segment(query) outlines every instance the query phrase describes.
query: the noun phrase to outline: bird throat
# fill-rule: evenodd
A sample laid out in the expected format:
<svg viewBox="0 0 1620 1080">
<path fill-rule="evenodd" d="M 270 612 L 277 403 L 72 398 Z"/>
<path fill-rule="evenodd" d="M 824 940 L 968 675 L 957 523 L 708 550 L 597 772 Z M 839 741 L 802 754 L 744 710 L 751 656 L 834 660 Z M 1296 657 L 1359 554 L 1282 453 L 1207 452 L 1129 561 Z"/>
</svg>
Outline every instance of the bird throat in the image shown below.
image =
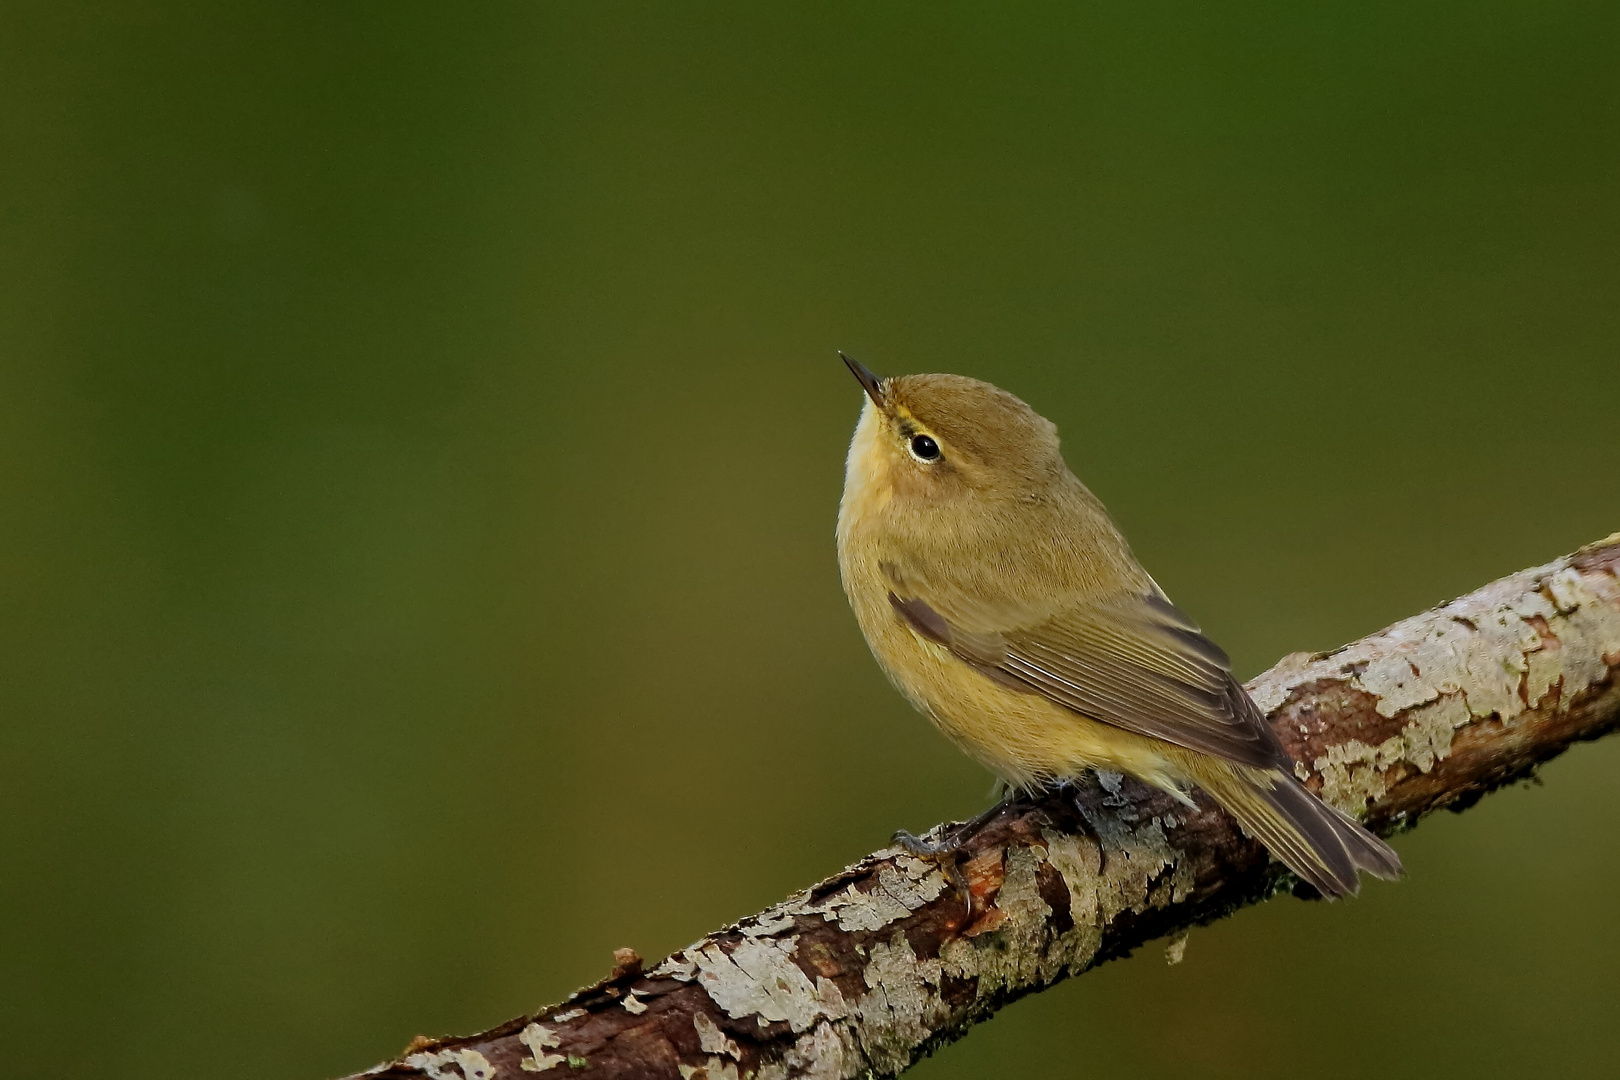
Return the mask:
<svg viewBox="0 0 1620 1080">
<path fill-rule="evenodd" d="M 895 494 L 893 451 L 885 444 L 885 421 L 869 403 L 862 415 L 851 443 L 846 464 L 845 486 L 840 508 L 840 525 L 842 529 L 854 528 L 879 515 L 888 507 Z"/>
</svg>

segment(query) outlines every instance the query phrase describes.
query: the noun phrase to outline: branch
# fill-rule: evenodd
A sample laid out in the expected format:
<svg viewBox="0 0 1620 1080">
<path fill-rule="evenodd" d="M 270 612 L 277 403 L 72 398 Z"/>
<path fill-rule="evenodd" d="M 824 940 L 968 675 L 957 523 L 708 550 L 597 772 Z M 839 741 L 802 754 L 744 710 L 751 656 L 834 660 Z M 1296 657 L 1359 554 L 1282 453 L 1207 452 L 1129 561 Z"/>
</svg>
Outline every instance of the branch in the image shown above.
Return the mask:
<svg viewBox="0 0 1620 1080">
<path fill-rule="evenodd" d="M 511 1080 L 546 1071 L 566 1078 L 834 1078 L 895 1074 L 1011 1001 L 1169 935 L 1178 935 L 1294 884 L 1292 878 L 1202 794 L 1196 812 L 1141 784 L 1107 777 L 1093 787 L 1020 805 L 970 841 L 963 857 L 972 908 L 935 865 L 890 847 L 782 902 L 675 953 L 647 972 L 627 949 L 611 976 L 556 1006 L 467 1038 L 416 1040 L 402 1058 L 358 1076 L 444 1080 Z M 1528 569 L 1329 654 L 1293 654 L 1248 685 L 1311 788 L 1384 834 L 1402 831 L 1435 809 L 1465 809 L 1486 792 L 1522 778 L 1576 742 L 1598 738 L 1620 723 L 1620 533 L 1545 566 Z"/>
</svg>

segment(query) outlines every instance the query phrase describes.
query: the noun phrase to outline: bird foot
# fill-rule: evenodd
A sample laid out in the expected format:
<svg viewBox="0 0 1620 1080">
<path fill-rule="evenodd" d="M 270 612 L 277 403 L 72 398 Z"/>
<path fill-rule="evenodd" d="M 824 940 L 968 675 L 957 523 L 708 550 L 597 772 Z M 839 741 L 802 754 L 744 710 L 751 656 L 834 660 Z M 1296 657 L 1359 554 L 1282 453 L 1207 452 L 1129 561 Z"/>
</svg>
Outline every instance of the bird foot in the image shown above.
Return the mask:
<svg viewBox="0 0 1620 1080">
<path fill-rule="evenodd" d="M 935 862 L 965 900 L 964 927 L 973 922 L 973 897 L 969 883 L 960 865 L 960 858 L 967 842 L 995 821 L 1019 800 L 1015 792 L 966 823 L 950 828 L 940 829 L 937 839 L 922 838 L 902 828 L 893 834 L 892 841 L 914 856 Z"/>
<path fill-rule="evenodd" d="M 943 835 L 938 839 L 930 840 L 912 833 L 904 829 L 899 829 L 893 835 L 891 840 L 911 854 L 920 858 L 935 860 L 958 854 L 964 845 L 960 837 L 952 835 Z"/>
<path fill-rule="evenodd" d="M 970 925 L 973 920 L 973 898 L 970 886 L 960 864 L 960 858 L 963 848 L 963 838 L 960 833 L 943 835 L 938 840 L 928 840 L 901 828 L 893 834 L 892 841 L 914 856 L 933 862 L 937 865 L 965 903 L 963 927 Z"/>
</svg>

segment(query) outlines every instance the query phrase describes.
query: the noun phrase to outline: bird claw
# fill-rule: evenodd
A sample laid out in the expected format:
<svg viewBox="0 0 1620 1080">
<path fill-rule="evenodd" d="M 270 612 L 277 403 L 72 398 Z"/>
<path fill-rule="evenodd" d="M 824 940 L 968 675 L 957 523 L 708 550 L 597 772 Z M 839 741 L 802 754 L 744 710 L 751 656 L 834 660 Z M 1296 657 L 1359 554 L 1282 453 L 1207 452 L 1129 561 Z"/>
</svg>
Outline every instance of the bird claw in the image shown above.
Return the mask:
<svg viewBox="0 0 1620 1080">
<path fill-rule="evenodd" d="M 960 833 L 937 840 L 928 840 L 901 828 L 893 834 L 892 841 L 916 857 L 934 862 L 962 897 L 965 904 L 963 927 L 973 922 L 973 897 L 970 886 L 960 864 L 960 858 L 963 848 L 963 837 Z"/>
<path fill-rule="evenodd" d="M 911 854 L 920 858 L 937 860 L 948 855 L 954 856 L 959 852 L 962 846 L 960 839 L 953 837 L 936 840 L 929 840 L 901 828 L 892 835 L 892 842 L 900 846 Z"/>
<path fill-rule="evenodd" d="M 903 829 L 895 831 L 891 840 L 914 856 L 935 862 L 963 897 L 965 906 L 963 927 L 971 925 L 974 917 L 974 901 L 970 885 L 960 865 L 960 857 L 967 841 L 997 819 L 1016 802 L 1016 795 L 1010 795 L 973 819 L 948 831 L 941 829 L 940 839 L 926 839 Z"/>
</svg>

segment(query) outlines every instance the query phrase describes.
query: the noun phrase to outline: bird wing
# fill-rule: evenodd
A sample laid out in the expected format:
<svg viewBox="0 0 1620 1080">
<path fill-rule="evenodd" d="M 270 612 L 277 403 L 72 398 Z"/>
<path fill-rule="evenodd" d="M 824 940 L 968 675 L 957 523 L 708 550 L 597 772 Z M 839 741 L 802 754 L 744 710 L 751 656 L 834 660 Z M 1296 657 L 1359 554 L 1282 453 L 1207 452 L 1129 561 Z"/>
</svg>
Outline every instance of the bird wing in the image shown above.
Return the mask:
<svg viewBox="0 0 1620 1080">
<path fill-rule="evenodd" d="M 891 605 L 920 634 L 946 646 L 953 654 L 1003 685 L 1042 696 L 1084 717 L 1242 764 L 1271 767 L 1287 759 L 1262 715 L 1232 674 L 1229 658 L 1180 610 L 1157 591 L 1071 599 L 1053 611 L 1025 604 L 997 604 L 950 589 L 934 589 L 892 574 Z"/>
</svg>

